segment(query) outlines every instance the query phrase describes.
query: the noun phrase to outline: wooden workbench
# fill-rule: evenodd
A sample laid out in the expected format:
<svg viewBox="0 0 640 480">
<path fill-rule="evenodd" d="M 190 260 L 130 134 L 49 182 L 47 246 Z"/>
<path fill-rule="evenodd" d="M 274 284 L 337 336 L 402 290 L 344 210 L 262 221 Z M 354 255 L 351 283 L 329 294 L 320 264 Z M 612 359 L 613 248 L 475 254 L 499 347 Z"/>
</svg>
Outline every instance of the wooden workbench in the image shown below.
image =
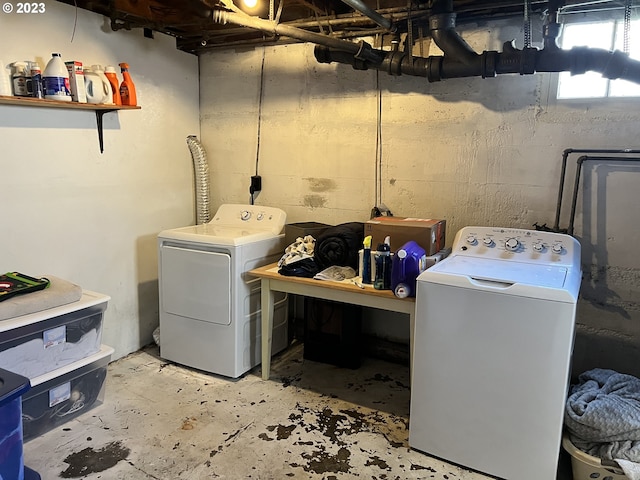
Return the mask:
<svg viewBox="0 0 640 480">
<path fill-rule="evenodd" d="M 261 278 L 261 321 L 262 343 L 262 380 L 269 380 L 272 345 L 273 314 L 274 308 L 274 292 L 282 292 L 351 304 L 361 306 L 408 314 L 410 319 L 410 344 L 411 357 L 413 353 L 413 335 L 415 323 L 415 298 L 408 298 L 402 299 L 395 296 L 391 290 L 375 290 L 372 285 L 358 285 L 353 280 L 335 281 L 318 280 L 307 278 L 286 276 L 279 274 L 277 264 L 271 264 L 249 271 L 249 275 Z"/>
</svg>

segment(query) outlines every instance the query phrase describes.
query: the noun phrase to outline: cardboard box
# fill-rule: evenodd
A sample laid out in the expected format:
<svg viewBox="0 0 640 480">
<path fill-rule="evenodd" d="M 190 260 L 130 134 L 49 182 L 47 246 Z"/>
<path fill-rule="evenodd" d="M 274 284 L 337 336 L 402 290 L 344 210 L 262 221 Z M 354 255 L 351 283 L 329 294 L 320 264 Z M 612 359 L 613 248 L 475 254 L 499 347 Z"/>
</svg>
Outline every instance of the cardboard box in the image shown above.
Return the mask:
<svg viewBox="0 0 640 480">
<path fill-rule="evenodd" d="M 76 61 L 67 61 L 65 63 L 69 76 L 69 83 L 72 100 L 79 103 L 87 103 L 83 66 L 82 62 Z"/>
<path fill-rule="evenodd" d="M 390 244 L 392 253 L 396 251 L 409 241 L 413 240 L 424 249 L 427 255 L 432 255 L 443 249 L 445 245 L 445 233 L 446 221 L 437 219 L 423 219 L 408 217 L 394 217 L 382 216 L 370 220 L 365 223 L 364 236 L 372 235 L 372 240 L 371 249 L 375 250 L 379 243 L 383 243 L 386 236 L 390 236 Z"/>
</svg>

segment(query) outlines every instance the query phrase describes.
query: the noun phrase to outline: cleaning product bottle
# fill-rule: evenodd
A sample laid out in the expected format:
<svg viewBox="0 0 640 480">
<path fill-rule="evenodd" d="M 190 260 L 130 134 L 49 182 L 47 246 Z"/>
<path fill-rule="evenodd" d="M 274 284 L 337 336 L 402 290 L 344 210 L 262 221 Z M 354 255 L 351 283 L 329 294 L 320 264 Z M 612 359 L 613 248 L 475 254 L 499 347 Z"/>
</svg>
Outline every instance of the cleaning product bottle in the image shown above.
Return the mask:
<svg viewBox="0 0 640 480">
<path fill-rule="evenodd" d="M 121 71 L 123 78 L 123 80 L 120 85 L 120 93 L 122 105 L 128 105 L 133 106 L 137 105 L 137 99 L 135 86 L 133 82 L 129 73 L 129 67 L 127 63 L 120 63 Z"/>
<path fill-rule="evenodd" d="M 390 237 L 386 236 L 384 242 L 384 243 L 379 244 L 375 256 L 376 274 L 375 272 L 374 288 L 380 290 L 387 290 L 391 288 L 391 269 L 392 265 L 390 243 Z"/>
<path fill-rule="evenodd" d="M 96 74 L 102 84 L 102 88 L 101 89 L 105 94 L 102 102 L 99 103 L 108 104 L 113 104 L 113 96 L 110 82 L 106 76 L 104 70 L 102 66 L 98 64 L 94 64 L 91 68 L 92 72 Z"/>
<path fill-rule="evenodd" d="M 42 72 L 40 67 L 37 62 L 28 62 L 31 79 L 31 90 L 30 92 L 32 97 L 41 99 L 44 98 L 44 92 L 42 78 Z"/>
<path fill-rule="evenodd" d="M 65 101 L 72 101 L 71 96 L 68 71 L 59 53 L 52 53 L 52 57 L 47 64 L 43 73 L 43 82 L 45 99 Z"/>
<path fill-rule="evenodd" d="M 415 297 L 416 291 L 417 278 L 426 268 L 427 259 L 425 250 L 414 241 L 409 241 L 397 250 L 392 260 L 391 289 L 398 298 Z"/>
<path fill-rule="evenodd" d="M 84 67 L 83 71 L 87 103 L 94 104 L 104 104 L 111 100 L 111 88 L 109 82 L 104 75 L 101 77 L 98 72 L 94 71 L 94 69 L 97 65 L 90 67 Z"/>
<path fill-rule="evenodd" d="M 371 273 L 371 248 L 372 236 L 369 235 L 364 238 L 363 245 L 362 271 L 362 283 L 367 284 L 372 284 Z"/>
<path fill-rule="evenodd" d="M 7 69 L 6 65 L 4 61 L 0 60 L 0 96 L 12 96 L 11 79 L 11 75 Z"/>
<path fill-rule="evenodd" d="M 12 62 L 13 71 L 12 78 L 13 92 L 14 96 L 30 96 L 28 89 L 27 80 L 28 75 L 27 70 L 27 62 L 20 61 Z"/>
<path fill-rule="evenodd" d="M 121 95 L 120 97 L 119 83 L 115 67 L 111 65 L 107 65 L 105 68 L 105 74 L 111 86 L 112 94 L 112 100 L 115 105 L 122 105 Z"/>
</svg>

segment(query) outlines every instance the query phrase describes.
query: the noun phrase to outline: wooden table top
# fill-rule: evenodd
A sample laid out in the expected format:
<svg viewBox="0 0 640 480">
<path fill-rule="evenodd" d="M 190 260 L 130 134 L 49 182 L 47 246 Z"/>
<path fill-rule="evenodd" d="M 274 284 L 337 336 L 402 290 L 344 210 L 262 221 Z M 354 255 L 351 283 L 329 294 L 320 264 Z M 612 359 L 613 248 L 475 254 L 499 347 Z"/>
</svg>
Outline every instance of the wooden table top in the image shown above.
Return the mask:
<svg viewBox="0 0 640 480">
<path fill-rule="evenodd" d="M 379 290 L 374 288 L 372 284 L 362 284 L 359 277 L 341 281 L 321 280 L 310 278 L 281 275 L 278 271 L 277 262 L 254 269 L 247 273 L 256 277 L 310 286 L 363 294 L 385 298 L 403 300 L 410 302 L 415 302 L 415 298 L 411 297 L 403 299 L 397 298 L 391 290 Z M 357 285 L 354 281 L 357 281 Z"/>
</svg>

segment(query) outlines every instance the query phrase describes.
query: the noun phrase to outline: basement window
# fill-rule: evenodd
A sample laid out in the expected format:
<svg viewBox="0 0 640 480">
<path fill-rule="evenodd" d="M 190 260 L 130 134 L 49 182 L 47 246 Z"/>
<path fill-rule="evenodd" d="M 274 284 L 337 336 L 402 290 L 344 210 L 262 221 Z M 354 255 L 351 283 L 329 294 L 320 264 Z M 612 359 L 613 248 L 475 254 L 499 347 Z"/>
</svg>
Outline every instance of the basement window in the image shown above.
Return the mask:
<svg viewBox="0 0 640 480">
<path fill-rule="evenodd" d="M 572 76 L 570 72 L 560 72 L 558 79 L 557 99 L 564 99 L 607 98 L 618 97 L 640 97 L 640 85 L 626 80 L 610 80 L 595 72 L 587 72 L 583 74 Z M 591 23 L 564 24 L 562 36 L 559 40 L 560 47 L 567 50 L 577 46 L 583 46 L 608 50 L 617 50 L 624 51 L 625 45 L 625 35 L 624 20 L 611 20 Z M 628 31 L 627 46 L 630 58 L 640 61 L 640 35 L 631 35 L 640 30 L 640 20 L 632 20 Z"/>
</svg>

